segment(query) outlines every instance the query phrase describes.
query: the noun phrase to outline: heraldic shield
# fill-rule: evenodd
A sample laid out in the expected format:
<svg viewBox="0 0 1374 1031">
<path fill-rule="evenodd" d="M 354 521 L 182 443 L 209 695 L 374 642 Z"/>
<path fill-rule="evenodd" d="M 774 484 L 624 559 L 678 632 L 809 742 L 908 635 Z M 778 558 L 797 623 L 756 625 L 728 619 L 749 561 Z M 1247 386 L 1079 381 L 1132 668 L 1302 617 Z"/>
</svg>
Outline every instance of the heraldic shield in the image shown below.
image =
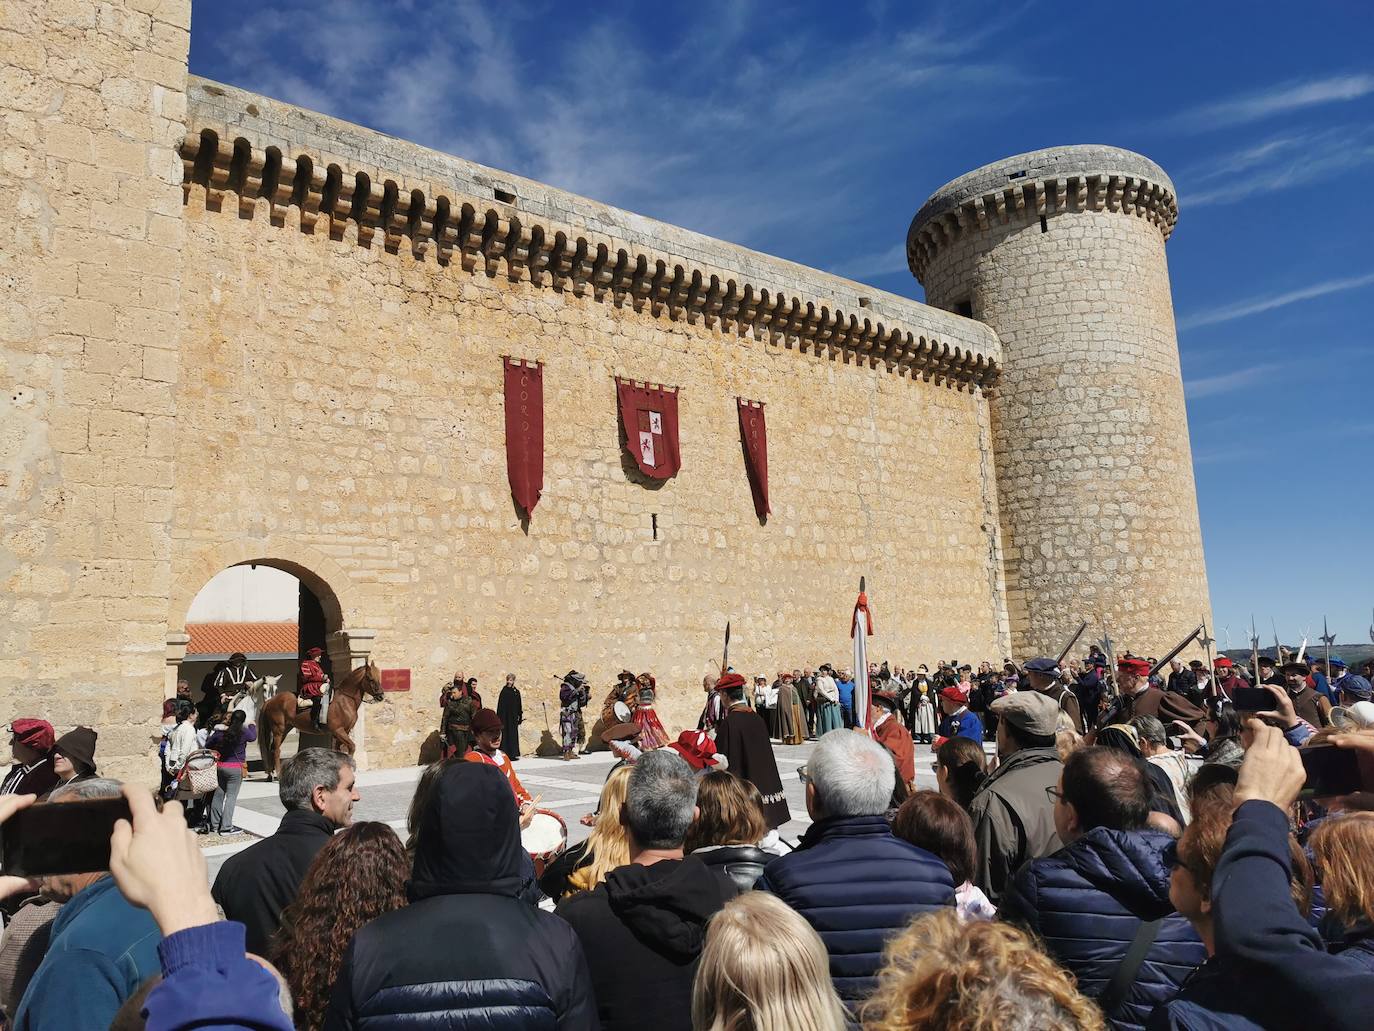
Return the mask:
<svg viewBox="0 0 1374 1031">
<path fill-rule="evenodd" d="M 654 479 L 665 480 L 675 475 L 680 467 L 678 428 L 678 389 L 648 384 L 637 386 L 633 381 L 616 378 L 622 425 L 626 439 L 626 448 L 643 474 Z"/>
</svg>

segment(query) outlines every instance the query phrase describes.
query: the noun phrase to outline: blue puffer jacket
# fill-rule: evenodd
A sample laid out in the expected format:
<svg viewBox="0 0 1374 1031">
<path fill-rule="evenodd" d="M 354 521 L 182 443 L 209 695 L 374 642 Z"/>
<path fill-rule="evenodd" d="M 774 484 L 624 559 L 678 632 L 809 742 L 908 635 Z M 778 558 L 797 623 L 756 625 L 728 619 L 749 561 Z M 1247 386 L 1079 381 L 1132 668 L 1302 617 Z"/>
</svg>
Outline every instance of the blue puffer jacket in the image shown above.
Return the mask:
<svg viewBox="0 0 1374 1031">
<path fill-rule="evenodd" d="M 808 828 L 796 852 L 770 861 L 757 887 L 772 892 L 803 916 L 819 934 L 829 953 L 831 976 L 838 994 L 846 1001 L 858 1001 L 871 993 L 885 943 L 916 915 L 954 904 L 954 887 L 947 865 L 930 853 L 894 836 L 882 815 L 825 819 Z"/>
<path fill-rule="evenodd" d="M 1170 875 L 1161 854 L 1172 839 L 1164 833 L 1149 831 L 1121 831 L 1098 827 L 1051 856 L 1025 864 L 1015 876 L 1001 907 L 1002 918 L 1030 929 L 1044 939 L 1047 952 L 1076 976 L 1081 992 L 1095 999 L 1105 988 L 1127 951 L 1142 921 L 1165 918 L 1133 984 L 1115 1011 L 1106 1015 L 1116 1029 L 1142 1029 L 1153 1007 L 1172 998 L 1188 975 L 1207 959 L 1205 948 L 1185 918 L 1175 912 L 1168 898 Z"/>
</svg>

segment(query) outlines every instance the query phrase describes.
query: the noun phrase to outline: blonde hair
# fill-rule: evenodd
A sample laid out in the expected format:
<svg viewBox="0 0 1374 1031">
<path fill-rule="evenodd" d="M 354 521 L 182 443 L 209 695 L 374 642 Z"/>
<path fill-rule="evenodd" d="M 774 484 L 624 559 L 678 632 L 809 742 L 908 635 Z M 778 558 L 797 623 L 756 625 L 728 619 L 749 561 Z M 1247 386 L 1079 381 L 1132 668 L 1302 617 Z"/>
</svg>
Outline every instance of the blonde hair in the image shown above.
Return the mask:
<svg viewBox="0 0 1374 1031">
<path fill-rule="evenodd" d="M 621 821 L 621 812 L 626 800 L 628 782 L 632 767 L 627 765 L 612 771 L 602 788 L 596 823 L 588 837 L 583 866 L 577 868 L 569 878 L 569 884 L 573 891 L 592 890 L 603 881 L 609 872 L 630 862 L 630 852 L 627 832 Z"/>
<path fill-rule="evenodd" d="M 1104 1027 L 1101 1011 L 1078 992 L 1070 976 L 1036 947 L 1032 939 L 1019 929 L 1003 923 L 988 921 L 963 923 L 953 908 L 918 918 L 887 945 L 875 993 L 861 1009 L 864 1031 L 902 1031 L 937 1027 L 945 1031 L 1099 1031 Z"/>
<path fill-rule="evenodd" d="M 1374 812 L 1352 812 L 1323 820 L 1313 833 L 1309 843 L 1315 860 L 1329 912 L 1347 929 L 1374 921 L 1374 873 L 1369 869 L 1370 857 L 1374 855 Z"/>
<path fill-rule="evenodd" d="M 750 890 L 732 899 L 710 921 L 693 988 L 691 1013 L 694 1031 L 844 1031 L 845 1012 L 830 979 L 827 952 L 818 935 L 800 915 L 771 894 Z"/>
</svg>

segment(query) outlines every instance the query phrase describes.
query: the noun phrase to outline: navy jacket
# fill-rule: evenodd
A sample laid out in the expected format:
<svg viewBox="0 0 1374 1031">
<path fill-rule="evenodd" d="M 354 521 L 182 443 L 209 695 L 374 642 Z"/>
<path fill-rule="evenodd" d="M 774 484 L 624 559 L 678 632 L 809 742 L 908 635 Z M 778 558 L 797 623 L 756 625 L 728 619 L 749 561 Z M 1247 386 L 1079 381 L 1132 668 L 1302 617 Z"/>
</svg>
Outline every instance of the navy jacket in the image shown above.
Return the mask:
<svg viewBox="0 0 1374 1031">
<path fill-rule="evenodd" d="M 357 932 L 343 959 L 323 1025 L 325 1031 L 378 1031 L 400 1027 L 413 1031 L 594 1031 L 598 1021 L 584 952 L 573 929 L 563 920 L 521 900 L 524 872 L 517 814 L 508 782 L 494 765 L 458 762 L 443 771 L 418 828 L 415 862 L 408 890 L 410 905 L 372 920 Z"/>
<path fill-rule="evenodd" d="M 1171 837 L 1156 831 L 1121 831 L 1098 827 L 1052 855 L 1026 864 L 1015 876 L 1002 904 L 1001 917 L 1031 930 L 1044 939 L 1046 951 L 1075 975 L 1082 993 L 1094 999 L 1105 989 L 1143 921 L 1165 918 L 1133 984 L 1115 1011 L 1106 1015 L 1116 1028 L 1142 1028 L 1155 1006 L 1173 997 L 1182 983 L 1207 958 L 1204 946 L 1185 918 L 1175 912 L 1168 898 L 1170 873 L 1161 856 Z"/>
<path fill-rule="evenodd" d="M 795 852 L 769 862 L 757 887 L 770 891 L 802 915 L 818 933 L 829 952 L 831 976 L 838 994 L 849 1003 L 871 994 L 885 943 L 916 915 L 954 904 L 954 886 L 947 866 L 934 855 L 894 836 L 882 815 L 823 819 L 808 829 Z"/>
</svg>

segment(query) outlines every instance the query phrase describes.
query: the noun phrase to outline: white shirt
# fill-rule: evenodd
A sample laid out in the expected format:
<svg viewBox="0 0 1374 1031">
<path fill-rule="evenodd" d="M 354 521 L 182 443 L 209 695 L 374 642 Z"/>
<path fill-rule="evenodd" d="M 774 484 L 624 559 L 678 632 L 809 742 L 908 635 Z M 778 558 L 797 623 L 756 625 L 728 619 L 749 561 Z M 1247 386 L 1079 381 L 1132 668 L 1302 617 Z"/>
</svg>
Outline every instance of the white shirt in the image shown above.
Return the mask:
<svg viewBox="0 0 1374 1031">
<path fill-rule="evenodd" d="M 834 679 L 828 675 L 821 675 L 816 678 L 816 695 L 827 702 L 838 703 L 839 699 L 838 687 Z"/>
</svg>

